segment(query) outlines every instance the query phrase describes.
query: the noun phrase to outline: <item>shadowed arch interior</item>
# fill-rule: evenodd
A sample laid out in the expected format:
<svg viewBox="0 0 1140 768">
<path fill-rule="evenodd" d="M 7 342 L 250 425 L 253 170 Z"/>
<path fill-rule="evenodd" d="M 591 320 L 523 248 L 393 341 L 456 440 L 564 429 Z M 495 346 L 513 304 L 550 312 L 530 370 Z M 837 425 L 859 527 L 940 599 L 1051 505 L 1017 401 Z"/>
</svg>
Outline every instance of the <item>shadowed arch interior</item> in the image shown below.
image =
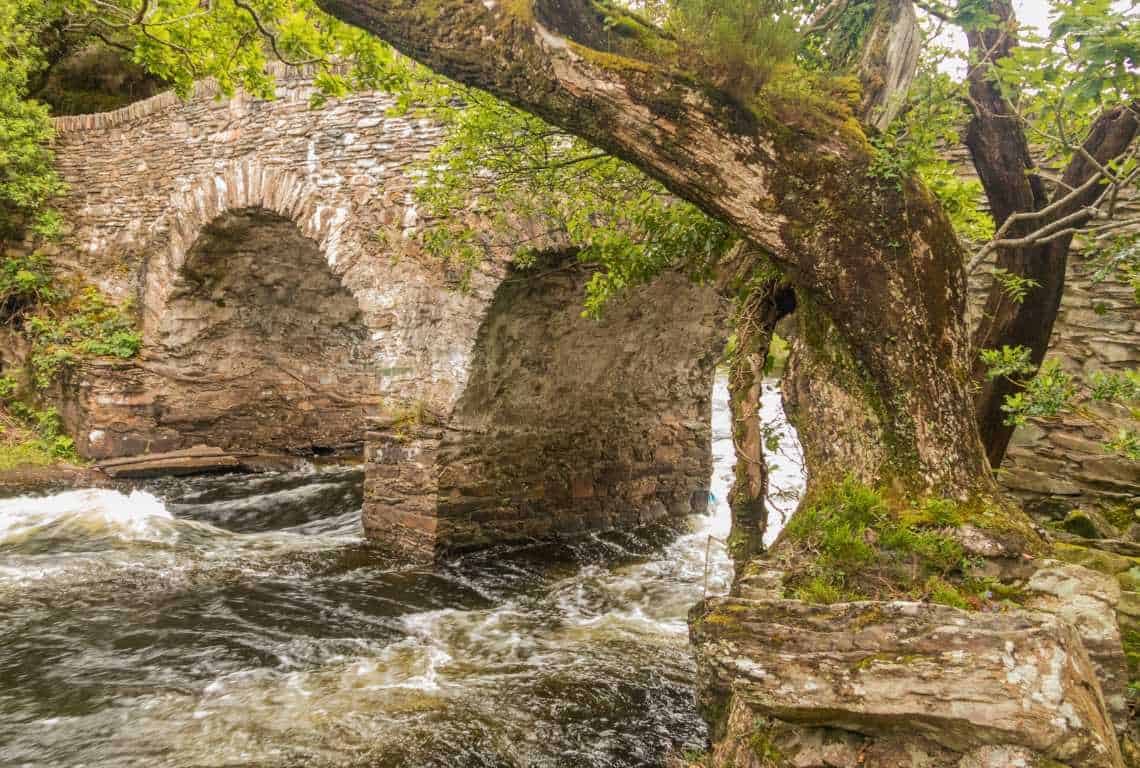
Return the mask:
<svg viewBox="0 0 1140 768">
<path fill-rule="evenodd" d="M 224 212 L 202 230 L 175 279 L 153 335 L 146 343 L 162 352 L 164 385 L 152 408 L 158 427 L 178 434 L 180 442 L 203 442 L 229 449 L 251 449 L 299 453 L 353 450 L 361 444 L 365 418 L 377 401 L 373 344 L 357 301 L 333 273 L 317 244 L 302 234 L 293 222 L 261 207 Z"/>
</svg>

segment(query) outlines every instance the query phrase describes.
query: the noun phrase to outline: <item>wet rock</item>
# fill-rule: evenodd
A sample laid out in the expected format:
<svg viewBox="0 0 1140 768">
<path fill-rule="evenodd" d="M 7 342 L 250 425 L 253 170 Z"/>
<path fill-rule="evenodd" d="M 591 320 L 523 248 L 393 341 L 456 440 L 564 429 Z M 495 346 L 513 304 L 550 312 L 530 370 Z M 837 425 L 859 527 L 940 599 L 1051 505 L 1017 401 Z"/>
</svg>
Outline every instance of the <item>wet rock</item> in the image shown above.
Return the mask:
<svg viewBox="0 0 1140 768">
<path fill-rule="evenodd" d="M 1055 760 L 1076 768 L 1119 768 L 1123 762 L 1093 667 L 1077 629 L 1057 615 L 1020 609 L 998 614 L 968 613 L 943 606 L 904 602 L 862 602 L 820 606 L 789 600 L 748 600 L 730 597 L 709 599 L 691 617 L 691 635 L 697 650 L 699 688 L 706 706 L 729 701 L 777 724 L 763 730 L 778 732 L 781 725 L 840 729 L 867 738 L 865 749 L 899 750 L 908 744 L 930 744 L 930 765 L 955 765 L 968 758 L 987 768 L 1006 768 L 1008 755 L 1030 755 L 1036 760 Z M 729 722 L 712 711 L 718 729 L 726 733 Z"/>
<path fill-rule="evenodd" d="M 188 449 L 170 452 L 149 454 L 106 461 L 97 465 L 98 470 L 113 478 L 143 478 L 170 475 L 183 475 L 225 471 L 236 471 L 248 469 L 241 458 L 214 447 L 203 445 L 198 445 Z"/>
</svg>

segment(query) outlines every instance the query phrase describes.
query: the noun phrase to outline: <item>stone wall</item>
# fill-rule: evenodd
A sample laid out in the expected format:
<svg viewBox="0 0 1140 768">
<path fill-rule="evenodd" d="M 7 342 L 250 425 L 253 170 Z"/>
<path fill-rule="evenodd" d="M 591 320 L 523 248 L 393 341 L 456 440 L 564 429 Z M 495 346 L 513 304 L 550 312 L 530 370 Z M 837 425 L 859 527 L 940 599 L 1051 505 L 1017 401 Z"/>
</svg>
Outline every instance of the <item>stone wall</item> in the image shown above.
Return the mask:
<svg viewBox="0 0 1140 768">
<path fill-rule="evenodd" d="M 1036 420 L 1016 429 L 999 477 L 1004 486 L 1040 517 L 1062 518 L 1068 510 L 1084 506 L 1103 510 L 1119 506 L 1140 508 L 1140 463 L 1106 452 L 1103 442 L 1111 436 L 1104 428 L 1117 429 L 1134 423 L 1124 407 L 1093 403 L 1086 414 L 1067 414 L 1056 419 Z M 1059 359 L 1064 369 L 1084 381 L 1095 371 L 1134 371 L 1140 363 L 1140 306 L 1130 286 L 1116 280 L 1095 281 L 1091 255 L 1074 249 L 1069 259 L 1066 287 L 1047 357 Z M 971 319 L 981 310 L 989 283 L 988 268 L 980 267 L 971 278 Z"/>
</svg>

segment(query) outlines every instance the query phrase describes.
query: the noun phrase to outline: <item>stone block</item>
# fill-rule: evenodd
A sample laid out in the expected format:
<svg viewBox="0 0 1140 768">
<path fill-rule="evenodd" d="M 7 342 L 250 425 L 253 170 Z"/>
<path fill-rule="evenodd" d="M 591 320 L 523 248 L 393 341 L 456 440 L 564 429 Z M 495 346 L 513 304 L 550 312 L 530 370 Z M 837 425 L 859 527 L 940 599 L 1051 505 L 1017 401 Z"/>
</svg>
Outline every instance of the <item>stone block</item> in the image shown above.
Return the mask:
<svg viewBox="0 0 1140 768">
<path fill-rule="evenodd" d="M 1039 756 L 1077 768 L 1122 768 L 1123 762 L 1092 664 L 1075 627 L 1057 616 L 1041 612 L 1017 610 L 995 614 L 969 613 L 940 605 L 900 602 L 864 602 L 821 606 L 783 599 L 752 600 L 712 597 L 690 616 L 691 636 L 697 650 L 699 684 L 704 696 L 740 699 L 754 713 L 793 725 L 836 728 L 877 739 L 920 738 L 963 755 L 990 747 L 1023 748 Z"/>
</svg>

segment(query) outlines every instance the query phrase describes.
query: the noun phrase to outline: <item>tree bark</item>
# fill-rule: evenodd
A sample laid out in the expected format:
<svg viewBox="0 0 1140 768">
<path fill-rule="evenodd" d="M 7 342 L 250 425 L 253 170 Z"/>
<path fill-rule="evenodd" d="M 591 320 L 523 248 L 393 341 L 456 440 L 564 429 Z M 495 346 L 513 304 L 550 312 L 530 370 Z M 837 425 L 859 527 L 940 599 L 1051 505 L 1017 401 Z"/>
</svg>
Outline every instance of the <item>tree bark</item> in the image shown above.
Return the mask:
<svg viewBox="0 0 1140 768">
<path fill-rule="evenodd" d="M 741 297 L 735 320 L 736 348 L 730 363 L 728 387 L 733 441 L 736 457 L 734 480 L 728 499 L 732 517 L 732 533 L 729 550 L 738 566 L 764 551 L 764 538 L 768 528 L 768 473 L 766 461 L 764 432 L 759 413 L 766 362 L 776 323 L 795 308 L 795 291 L 773 279 L 763 288 L 752 291 Z"/>
<path fill-rule="evenodd" d="M 1076 154 L 1064 172 L 1062 185 L 1052 199 L 1036 169 L 1022 122 L 990 77 L 992 64 L 1010 55 L 1017 44 L 1013 10 L 1009 0 L 990 0 L 989 9 L 998 19 L 994 27 L 967 31 L 968 46 L 979 63 L 969 70 L 969 99 L 973 114 L 964 138 L 987 197 L 996 227 L 1013 214 L 1039 211 L 1089 180 L 1098 169 L 1082 155 Z M 973 337 L 974 350 L 1022 345 L 1030 350 L 1032 363 L 1036 370 L 1046 354 L 1064 287 L 1071 235 L 1034 246 L 998 249 L 995 267 L 1037 282 L 1020 304 L 1010 299 L 996 279 L 990 289 L 982 317 Z M 972 379 L 980 385 L 975 398 L 975 412 L 988 460 L 995 469 L 1001 465 L 1013 433 L 1002 409 L 1006 397 L 1021 388 L 1014 380 L 1004 377 L 988 379 L 980 356 L 974 355 Z M 1137 117 L 1130 109 L 1118 107 L 1098 116 L 1084 143 L 1084 149 L 1102 165 L 1126 151 L 1137 132 Z M 1100 190 L 1099 185 L 1044 217 L 1012 227 L 1008 237 L 1023 235 L 1074 213 L 1094 201 Z"/>
<path fill-rule="evenodd" d="M 533 9 L 504 6 L 491 0 L 320 0 L 323 8 L 337 17 L 375 33 L 412 58 L 449 77 L 486 90 L 561 127 L 636 165 L 677 195 L 736 228 L 771 259 L 795 289 L 835 331 L 828 345 L 845 351 L 843 386 L 878 414 L 888 445 L 876 475 L 884 482 L 904 488 L 962 495 L 979 486 L 992 487 L 973 417 L 963 316 L 965 296 L 964 255 L 945 216 L 928 191 L 913 179 L 880 179 L 871 172 L 871 149 L 851 107 L 837 94 L 828 107 L 762 92 L 753 106 L 744 105 L 663 60 L 636 57 L 623 38 L 606 31 L 600 11 L 583 0 L 545 0 Z M 867 437 L 851 429 L 839 435 L 855 451 L 870 448 Z"/>
</svg>

